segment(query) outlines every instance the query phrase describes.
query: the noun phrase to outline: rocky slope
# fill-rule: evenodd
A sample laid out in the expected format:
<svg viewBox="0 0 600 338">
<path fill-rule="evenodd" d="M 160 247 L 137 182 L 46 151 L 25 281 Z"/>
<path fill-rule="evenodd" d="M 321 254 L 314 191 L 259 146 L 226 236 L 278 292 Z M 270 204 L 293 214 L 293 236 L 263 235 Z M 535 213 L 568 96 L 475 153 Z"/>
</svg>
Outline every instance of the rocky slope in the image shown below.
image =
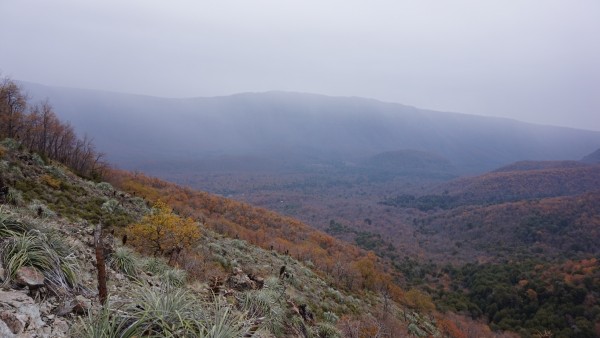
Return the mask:
<svg viewBox="0 0 600 338">
<path fill-rule="evenodd" d="M 375 336 L 378 332 L 390 336 L 456 336 L 460 325 L 435 312 L 431 301 L 415 290 L 403 297 L 404 303 L 395 302 L 387 291 L 354 291 L 336 288 L 323 272 L 288 255 L 256 247 L 243 240 L 224 237 L 198 223 L 203 236 L 183 259 L 171 265 L 162 257 L 144 257 L 123 244 L 126 225 L 139 220 L 150 212 L 149 204 L 143 199 L 115 189 L 109 183 L 95 183 L 78 177 L 65 168 L 22 150 L 16 141 L 6 140 L 0 144 L 0 251 L 1 258 L 0 337 L 49 337 L 113 335 L 203 336 L 308 337 Z M 104 225 L 103 239 L 108 279 L 108 302 L 103 308 L 98 300 L 94 230 L 98 221 Z M 471 328 L 493 335 L 485 326 L 466 322 Z M 166 305 L 172 306 L 167 309 L 153 307 Z M 29 249 L 17 251 L 27 244 Z M 143 318 L 152 318 L 151 324 Z"/>
</svg>

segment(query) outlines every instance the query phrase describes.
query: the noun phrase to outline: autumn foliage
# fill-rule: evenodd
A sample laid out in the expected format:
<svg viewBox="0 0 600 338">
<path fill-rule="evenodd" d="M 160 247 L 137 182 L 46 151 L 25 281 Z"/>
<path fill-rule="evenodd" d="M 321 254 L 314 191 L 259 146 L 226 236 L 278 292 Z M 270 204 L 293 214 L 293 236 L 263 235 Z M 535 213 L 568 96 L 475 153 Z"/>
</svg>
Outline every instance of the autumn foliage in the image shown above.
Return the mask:
<svg viewBox="0 0 600 338">
<path fill-rule="evenodd" d="M 102 154 L 96 151 L 91 139 L 86 136 L 79 138 L 71 125 L 60 121 L 48 101 L 33 105 L 28 102 L 27 97 L 16 83 L 8 78 L 0 79 L 0 139 L 11 138 L 16 140 L 29 150 L 39 153 L 41 156 L 55 160 L 66 165 L 78 174 L 89 177 L 97 177 L 101 176 L 106 166 L 102 159 Z"/>
<path fill-rule="evenodd" d="M 127 233 L 131 239 L 130 243 L 140 251 L 157 256 L 158 255 L 167 255 L 171 257 L 177 253 L 192 246 L 200 237 L 200 231 L 197 223 L 192 218 L 182 218 L 175 214 L 169 206 L 163 202 L 157 201 L 154 205 L 151 214 L 146 216 L 138 223 L 130 225 L 127 229 Z"/>
<path fill-rule="evenodd" d="M 334 238 L 327 234 L 314 229 L 295 219 L 283 216 L 267 210 L 207 193 L 186 188 L 138 173 L 115 170 L 111 170 L 106 177 L 115 186 L 130 193 L 146 198 L 154 202 L 161 200 L 185 217 L 191 217 L 217 232 L 233 238 L 239 238 L 266 249 L 271 249 L 283 254 L 288 254 L 299 260 L 312 263 L 321 273 L 330 277 L 333 283 L 348 290 L 370 290 L 379 292 L 385 285 L 394 300 L 400 301 L 402 297 L 401 289 L 393 284 L 397 276 L 385 271 L 391 271 L 382 260 L 373 254 Z M 155 243 L 153 251 L 157 248 Z"/>
</svg>

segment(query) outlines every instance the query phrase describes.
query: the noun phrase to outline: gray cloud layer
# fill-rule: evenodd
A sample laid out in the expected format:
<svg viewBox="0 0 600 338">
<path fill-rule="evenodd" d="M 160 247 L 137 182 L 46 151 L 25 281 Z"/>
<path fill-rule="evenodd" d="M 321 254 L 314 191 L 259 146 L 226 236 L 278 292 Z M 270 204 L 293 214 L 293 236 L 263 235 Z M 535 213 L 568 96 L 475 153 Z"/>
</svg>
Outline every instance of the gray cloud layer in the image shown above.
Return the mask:
<svg viewBox="0 0 600 338">
<path fill-rule="evenodd" d="M 48 84 L 174 97 L 223 95 L 247 91 L 283 90 L 369 97 L 439 110 L 511 117 L 526 121 L 600 130 L 600 2 L 593 0 L 470 1 L 292 0 L 147 1 L 5 0 L 0 3 L 0 42 L 0 71 L 14 78 Z"/>
</svg>

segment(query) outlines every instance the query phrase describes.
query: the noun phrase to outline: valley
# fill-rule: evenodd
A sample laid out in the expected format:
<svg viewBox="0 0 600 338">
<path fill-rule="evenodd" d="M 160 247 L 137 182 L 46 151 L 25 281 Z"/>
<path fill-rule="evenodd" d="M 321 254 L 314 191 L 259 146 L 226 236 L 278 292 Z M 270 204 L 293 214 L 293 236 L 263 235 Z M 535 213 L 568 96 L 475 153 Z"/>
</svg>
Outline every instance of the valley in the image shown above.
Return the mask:
<svg viewBox="0 0 600 338">
<path fill-rule="evenodd" d="M 289 93 L 240 94 L 229 97 L 176 100 L 58 89 L 55 95 L 64 117 L 93 136 L 116 164 L 132 170 L 134 175 L 111 183 L 155 200 L 165 192 L 179 211 L 202 218 L 216 210 L 228 216 L 212 225 L 218 232 L 241 237 L 256 245 L 290 252 L 300 260 L 307 260 L 328 271 L 331 262 L 320 260 L 320 250 L 349 253 L 350 247 L 333 248 L 321 241 L 318 249 L 299 240 L 311 236 L 284 229 L 243 206 L 209 198 L 210 204 L 193 204 L 194 194 L 144 176 L 148 175 L 241 202 L 298 220 L 335 238 L 371 252 L 400 287 L 429 295 L 438 310 L 453 312 L 487 322 L 493 330 L 516 332 L 526 338 L 541 330 L 550 329 L 557 337 L 586 336 L 598 330 L 599 265 L 600 189 L 600 165 L 597 160 L 600 133 L 430 111 L 356 98 L 337 98 Z M 46 87 L 31 86 L 33 93 L 50 93 Z M 101 103 L 111 98 L 111 108 L 105 111 Z M 167 118 L 159 113 L 168 107 L 171 113 Z M 106 123 L 119 118 L 120 126 Z M 171 133 L 185 125 L 189 130 Z M 158 190 L 149 190 L 143 186 L 155 186 Z M 285 238 L 293 233 L 294 242 Z"/>
</svg>

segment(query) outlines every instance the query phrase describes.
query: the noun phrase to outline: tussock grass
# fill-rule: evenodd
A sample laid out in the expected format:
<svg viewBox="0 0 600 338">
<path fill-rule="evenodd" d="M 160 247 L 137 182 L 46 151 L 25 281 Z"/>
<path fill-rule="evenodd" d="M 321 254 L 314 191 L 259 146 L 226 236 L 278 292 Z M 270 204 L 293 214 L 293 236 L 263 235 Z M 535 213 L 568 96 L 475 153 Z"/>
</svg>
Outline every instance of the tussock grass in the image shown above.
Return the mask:
<svg viewBox="0 0 600 338">
<path fill-rule="evenodd" d="M 137 255 L 130 249 L 126 247 L 117 247 L 115 251 L 112 254 L 109 260 L 109 264 L 114 270 L 122 273 L 128 277 L 128 278 L 133 279 L 137 277 L 139 272 L 137 260 Z"/>
<path fill-rule="evenodd" d="M 7 275 L 5 284 L 10 283 L 15 277 L 17 272 L 21 267 L 28 266 L 36 268 L 42 272 L 50 284 L 56 287 L 71 288 L 76 286 L 78 282 L 79 265 L 72 251 L 61 239 L 56 233 L 45 233 L 36 229 L 31 229 L 26 225 L 0 213 L 0 256 Z"/>
<path fill-rule="evenodd" d="M 111 309 L 107 306 L 102 308 L 99 312 L 95 313 L 90 312 L 87 316 L 80 317 L 80 321 L 71 332 L 73 337 L 103 338 L 125 337 L 119 334 L 123 331 L 122 324 L 115 321 L 113 317 Z"/>
<path fill-rule="evenodd" d="M 0 240 L 5 239 L 3 238 L 11 237 L 19 233 L 26 232 L 28 230 L 27 226 L 16 220 L 7 214 L 0 212 Z"/>
<path fill-rule="evenodd" d="M 166 270 L 170 269 L 170 268 L 167 263 L 163 258 L 157 257 L 149 257 L 145 259 L 144 259 L 142 263 L 142 266 L 143 270 L 149 273 L 154 275 L 158 275 L 163 274 Z"/>
<path fill-rule="evenodd" d="M 342 333 L 333 325 L 329 323 L 318 323 L 314 329 L 314 336 L 321 338 L 340 338 L 342 337 Z"/>
<path fill-rule="evenodd" d="M 280 336 L 285 331 L 285 310 L 282 304 L 283 300 L 278 290 L 266 288 L 261 289 L 244 293 L 239 300 L 240 307 L 243 311 L 248 312 L 250 316 L 258 318 L 264 318 L 263 322 L 263 326 L 267 328 L 271 332 L 277 336 Z"/>
<path fill-rule="evenodd" d="M 6 197 L 6 201 L 11 204 L 17 206 L 23 205 L 24 201 L 22 194 L 20 191 L 9 187 L 7 196 Z"/>
<path fill-rule="evenodd" d="M 138 286 L 131 295 L 132 302 L 116 307 L 112 304 L 108 304 L 102 311 L 82 319 L 73 332 L 73 336 L 94 338 L 107 337 L 202 337 L 219 338 L 242 337 L 250 330 L 252 323 L 244 314 L 236 311 L 224 301 L 206 302 L 196 298 L 186 290 L 179 288 L 156 289 L 145 286 Z"/>
<path fill-rule="evenodd" d="M 183 270 L 174 268 L 170 268 L 163 271 L 160 276 L 160 280 L 168 287 L 180 287 L 186 284 L 187 276 L 187 272 Z"/>
</svg>

